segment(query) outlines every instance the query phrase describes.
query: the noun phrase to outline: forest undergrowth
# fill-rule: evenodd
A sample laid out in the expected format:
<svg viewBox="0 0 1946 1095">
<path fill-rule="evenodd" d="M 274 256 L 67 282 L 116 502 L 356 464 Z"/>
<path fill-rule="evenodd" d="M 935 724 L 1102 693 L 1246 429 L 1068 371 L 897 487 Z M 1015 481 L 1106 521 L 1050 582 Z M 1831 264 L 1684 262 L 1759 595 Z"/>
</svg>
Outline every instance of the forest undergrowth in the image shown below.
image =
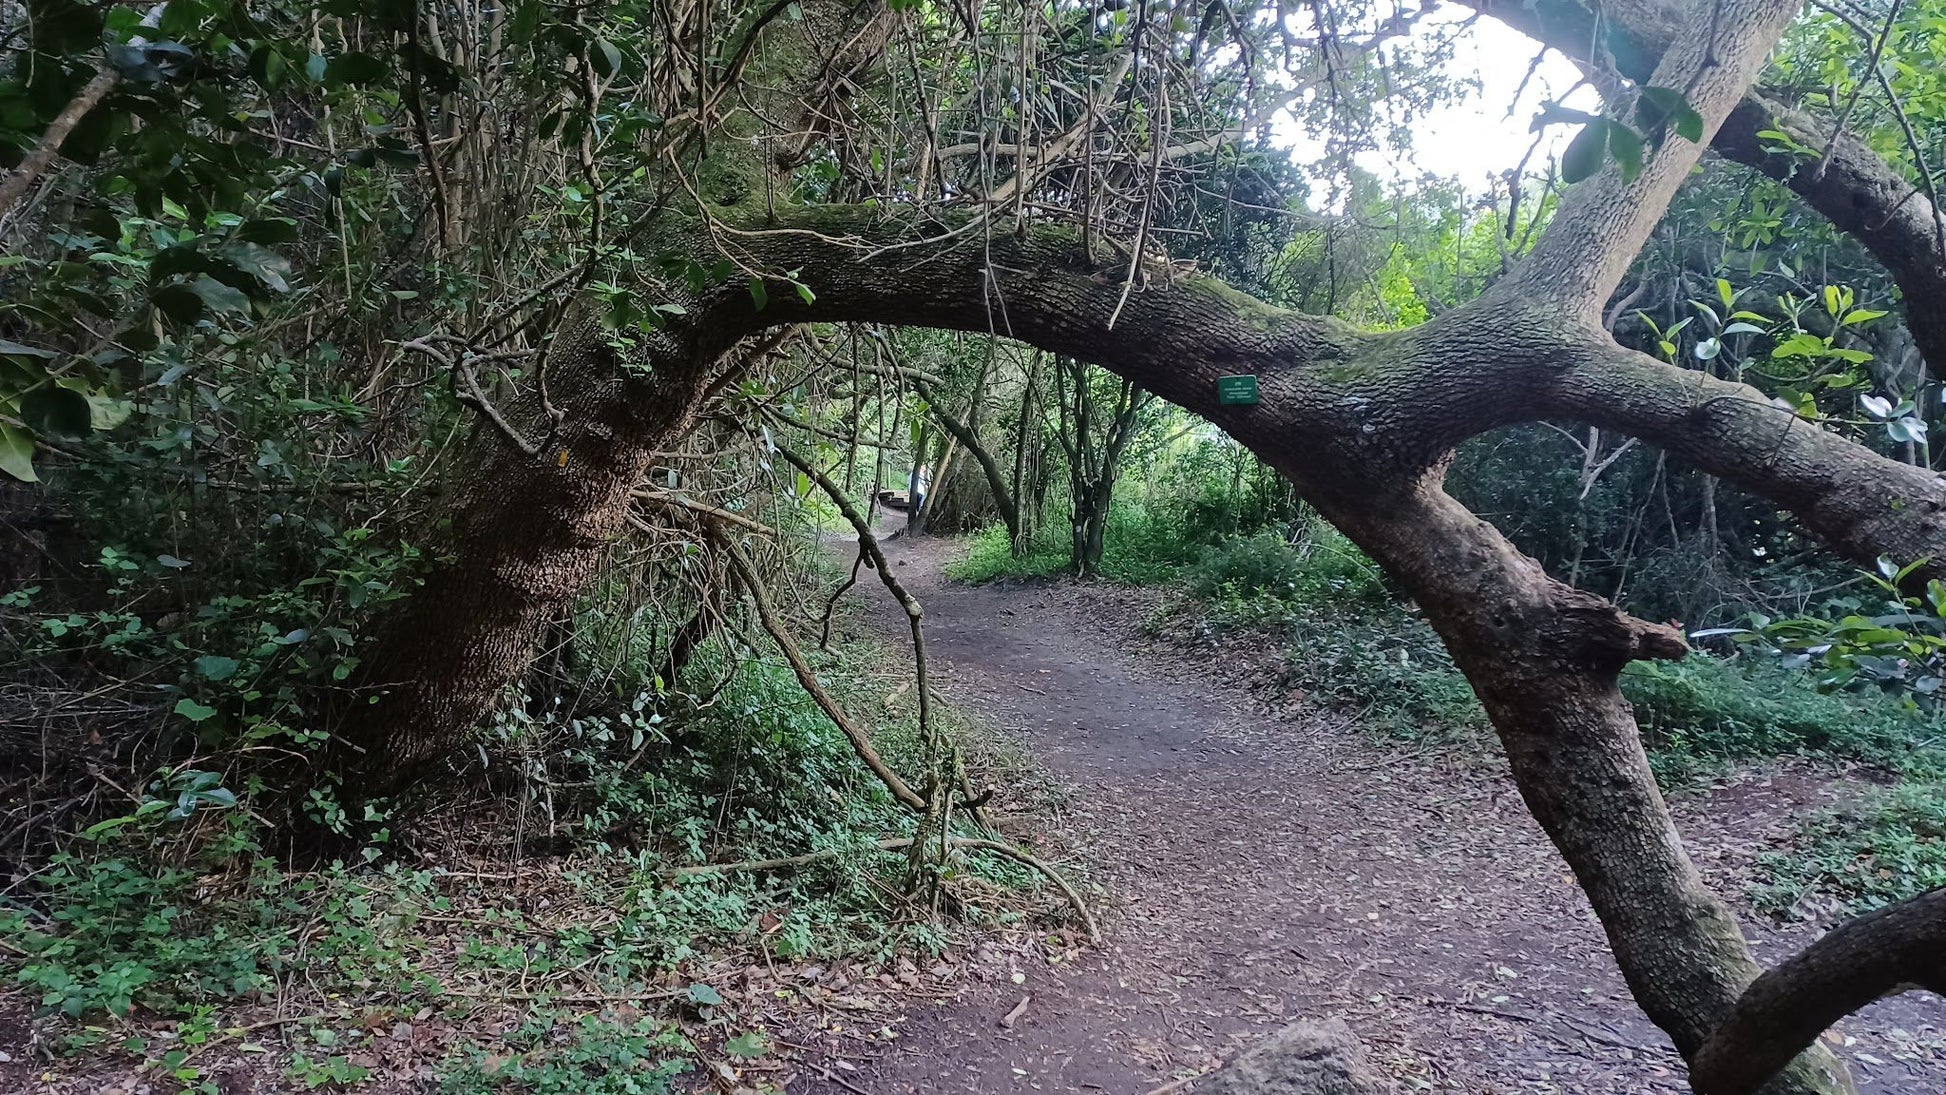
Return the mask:
<svg viewBox="0 0 1946 1095">
<path fill-rule="evenodd" d="M 127 817 L 96 825 L 22 881 L 0 908 L 0 941 L 17 987 L 5 1009 L 23 1020 L 0 1073 L 56 1091 L 156 1090 L 215 1093 L 239 1073 L 297 1087 L 645 1095 L 719 1081 L 739 1091 L 774 1088 L 809 1039 L 877 1038 L 871 1018 L 904 997 L 936 994 L 957 980 L 971 942 L 1000 936 L 1059 951 L 1077 944 L 1065 898 L 1034 870 L 975 848 L 957 859 L 932 907 L 914 901 L 904 883 L 913 818 L 869 774 L 784 665 L 719 641 L 699 653 L 684 679 L 700 683 L 597 713 L 560 703 L 510 707 L 480 744 L 483 770 L 407 825 L 341 859 L 306 863 L 276 843 L 277 833 L 214 781 L 159 781 Z M 849 710 L 863 714 L 884 757 L 899 767 L 918 763 L 909 667 L 841 612 L 829 651 L 815 655 L 821 679 Z M 931 715 L 960 741 L 975 782 L 1009 787 L 1009 825 L 1031 833 L 1058 793 L 967 714 L 937 705 Z"/>
</svg>

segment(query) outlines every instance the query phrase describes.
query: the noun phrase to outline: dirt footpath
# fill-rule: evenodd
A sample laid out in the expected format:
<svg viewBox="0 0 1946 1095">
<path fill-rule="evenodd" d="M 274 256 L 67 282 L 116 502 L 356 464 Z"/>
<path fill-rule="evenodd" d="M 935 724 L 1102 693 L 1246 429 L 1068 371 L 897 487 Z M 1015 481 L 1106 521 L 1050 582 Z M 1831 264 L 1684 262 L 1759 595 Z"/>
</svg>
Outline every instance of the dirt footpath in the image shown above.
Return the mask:
<svg viewBox="0 0 1946 1095">
<path fill-rule="evenodd" d="M 1054 583 L 959 586 L 942 578 L 953 544 L 923 539 L 886 545 L 903 579 L 924 604 L 936 685 L 945 696 L 1003 726 L 1069 787 L 1080 849 L 1111 898 L 1103 912 L 1107 947 L 1051 963 L 1036 959 L 967 986 L 955 1001 L 905 1016 L 885 1052 L 807 1090 L 825 1094 L 1097 1092 L 1140 1095 L 1203 1071 L 1291 1018 L 1340 1015 L 1408 1091 L 1627 1093 L 1687 1091 L 1679 1058 L 1630 1001 L 1587 904 L 1495 762 L 1387 751 L 1344 722 L 1288 720 L 1251 713 L 1251 697 L 1213 671 L 1141 642 L 1130 621 L 1141 616 L 1143 595 Z M 1946 1090 L 1946 1003 L 1915 994 L 1877 1007 L 1845 1024 L 1847 1056 L 1864 1093 L 1934 1095 Z M 1686 835 L 1721 892 L 1741 893 L 1742 871 L 1792 812 L 1815 805 L 1817 782 L 1751 778 L 1717 800 L 1678 803 Z M 902 620 L 873 607 L 889 639 L 903 632 Z M 1000 1021 L 1030 997 L 1010 1028 Z"/>
</svg>

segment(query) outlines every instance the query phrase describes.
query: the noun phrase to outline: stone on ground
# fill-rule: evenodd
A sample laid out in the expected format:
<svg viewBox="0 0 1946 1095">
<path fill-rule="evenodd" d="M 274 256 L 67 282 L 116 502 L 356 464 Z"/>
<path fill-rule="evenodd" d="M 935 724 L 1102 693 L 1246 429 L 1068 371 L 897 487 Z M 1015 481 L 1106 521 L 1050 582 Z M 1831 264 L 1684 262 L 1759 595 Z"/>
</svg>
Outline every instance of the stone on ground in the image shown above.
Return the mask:
<svg viewBox="0 0 1946 1095">
<path fill-rule="evenodd" d="M 1194 1086 L 1195 1095 L 1391 1095 L 1394 1089 L 1374 1072 L 1366 1058 L 1362 1045 L 1341 1019 L 1298 1022 L 1261 1041 Z"/>
</svg>

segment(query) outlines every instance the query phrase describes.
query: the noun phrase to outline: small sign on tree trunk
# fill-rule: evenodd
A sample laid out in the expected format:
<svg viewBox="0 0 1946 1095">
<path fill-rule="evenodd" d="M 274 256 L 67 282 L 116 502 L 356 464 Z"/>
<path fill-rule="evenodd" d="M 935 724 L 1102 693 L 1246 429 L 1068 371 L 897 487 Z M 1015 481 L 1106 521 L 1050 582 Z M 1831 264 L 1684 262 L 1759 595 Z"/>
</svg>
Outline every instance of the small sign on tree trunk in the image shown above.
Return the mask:
<svg viewBox="0 0 1946 1095">
<path fill-rule="evenodd" d="M 1255 405 L 1259 403 L 1258 378 L 1252 374 L 1222 376 L 1216 380 L 1219 405 Z"/>
</svg>

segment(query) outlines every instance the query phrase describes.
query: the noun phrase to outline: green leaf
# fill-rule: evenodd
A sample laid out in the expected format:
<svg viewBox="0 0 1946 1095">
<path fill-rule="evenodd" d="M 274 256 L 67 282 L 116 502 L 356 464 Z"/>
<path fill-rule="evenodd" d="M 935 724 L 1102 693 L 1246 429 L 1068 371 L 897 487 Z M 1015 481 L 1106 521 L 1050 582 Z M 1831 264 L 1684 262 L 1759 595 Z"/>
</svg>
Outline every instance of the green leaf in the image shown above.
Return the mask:
<svg viewBox="0 0 1946 1095">
<path fill-rule="evenodd" d="M 209 655 L 196 658 L 193 664 L 198 674 L 209 680 L 216 681 L 226 680 L 235 673 L 239 665 L 238 659 L 222 656 Z"/>
<path fill-rule="evenodd" d="M 1817 336 L 1807 333 L 1800 333 L 1792 336 L 1777 345 L 1772 351 L 1772 358 L 1813 357 L 1822 355 L 1827 349 L 1825 342 Z"/>
<path fill-rule="evenodd" d="M 56 359 L 59 355 L 54 351 L 25 345 L 5 339 L 0 339 L 0 356 L 15 357 L 31 357 L 47 360 Z"/>
<path fill-rule="evenodd" d="M 340 55 L 329 60 L 325 68 L 324 82 L 331 85 L 359 86 L 382 82 L 389 74 L 389 66 L 382 58 L 369 54 L 353 52 Z"/>
<path fill-rule="evenodd" d="M 150 303 L 167 318 L 178 325 L 190 325 L 201 319 L 205 311 L 204 301 L 187 284 L 173 283 L 153 290 L 150 295 Z"/>
<path fill-rule="evenodd" d="M 597 38 L 594 44 L 596 48 L 591 57 L 596 73 L 605 79 L 611 77 L 620 70 L 622 62 L 622 54 L 616 46 L 605 38 Z"/>
<path fill-rule="evenodd" d="M 188 287 L 207 308 L 215 311 L 236 313 L 247 315 L 250 310 L 250 299 L 240 290 L 204 275 L 191 282 Z"/>
<path fill-rule="evenodd" d="M 690 1003 L 702 1006 L 720 1006 L 724 1002 L 719 992 L 709 985 L 701 983 L 694 983 L 688 989 L 687 998 Z"/>
<path fill-rule="evenodd" d="M 214 708 L 202 705 L 191 699 L 185 697 L 177 702 L 174 708 L 175 713 L 193 723 L 201 723 L 215 716 L 218 712 Z"/>
<path fill-rule="evenodd" d="M 1691 142 L 1701 143 L 1703 127 L 1702 119 L 1681 91 L 1667 87 L 1647 86 L 1642 89 L 1636 108 L 1638 121 L 1654 135 L 1668 128 Z"/>
<path fill-rule="evenodd" d="M 265 247 L 254 243 L 242 242 L 225 247 L 222 252 L 223 256 L 271 290 L 280 293 L 288 291 L 289 287 L 286 277 L 292 270 L 288 260 Z"/>
<path fill-rule="evenodd" d="M 1604 119 L 1597 119 L 1588 124 L 1570 143 L 1562 158 L 1563 179 L 1570 184 L 1577 183 L 1592 176 L 1599 171 L 1607 141 L 1608 122 Z"/>
<path fill-rule="evenodd" d="M 724 1050 L 729 1056 L 745 1060 L 755 1059 L 770 1052 L 770 1046 L 766 1038 L 758 1032 L 746 1031 L 727 1040 L 724 1045 Z"/>
<path fill-rule="evenodd" d="M 92 429 L 92 417 L 88 400 L 83 394 L 61 386 L 48 384 L 26 393 L 20 400 L 20 417 L 37 433 L 44 436 L 70 439 L 88 436 Z"/>
<path fill-rule="evenodd" d="M 0 422 L 0 470 L 15 479 L 25 482 L 39 482 L 38 476 L 32 465 L 33 443 L 25 432 Z"/>
<path fill-rule="evenodd" d="M 299 239 L 298 221 L 284 216 L 247 220 L 237 229 L 236 238 L 242 242 L 266 245 L 292 243 Z"/>
<path fill-rule="evenodd" d="M 134 406 L 131 401 L 100 394 L 91 394 L 86 397 L 89 404 L 92 428 L 97 431 L 113 429 L 127 420 L 133 412 Z"/>
<path fill-rule="evenodd" d="M 768 299 L 766 286 L 763 279 L 753 276 L 748 279 L 747 284 L 749 293 L 757 310 L 762 311 L 767 305 Z"/>
<path fill-rule="evenodd" d="M 1607 123 L 1608 134 L 1608 148 L 1621 168 L 1624 181 L 1632 181 L 1640 176 L 1644 162 L 1644 153 L 1642 138 L 1628 127 L 1617 122 Z"/>
</svg>

